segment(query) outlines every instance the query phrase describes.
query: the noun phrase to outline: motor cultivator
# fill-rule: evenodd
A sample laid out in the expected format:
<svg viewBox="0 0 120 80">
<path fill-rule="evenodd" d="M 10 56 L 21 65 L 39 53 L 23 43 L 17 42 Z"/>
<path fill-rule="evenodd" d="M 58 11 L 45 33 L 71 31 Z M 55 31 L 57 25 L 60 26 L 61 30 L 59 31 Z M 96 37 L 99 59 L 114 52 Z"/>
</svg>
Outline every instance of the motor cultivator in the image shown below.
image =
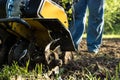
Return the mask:
<svg viewBox="0 0 120 80">
<path fill-rule="evenodd" d="M 55 69 L 55 67 L 60 67 L 68 63 L 69 59 L 70 61 L 73 56 L 71 51 L 75 51 L 74 45 L 69 31 L 68 29 L 68 25 L 67 16 L 63 8 L 54 2 L 49 0 L 30 0 L 28 4 L 26 6 L 26 3 L 22 2 L 24 0 L 18 0 L 17 5 L 14 4 L 15 7 L 11 13 L 9 12 L 8 11 L 6 15 L 6 10 L 0 10 L 0 13 L 4 13 L 2 14 L 0 14 L 1 18 L 0 19 L 0 66 L 4 65 L 2 64 L 7 64 L 12 65 L 12 64 L 15 60 L 21 66 L 25 66 L 27 61 L 29 60 L 30 61 L 29 65 L 29 69 L 33 69 L 34 68 L 36 64 L 44 64 L 49 67 L 50 71 L 51 70 Z M 3 16 L 5 15 L 8 16 L 8 17 Z M 1 1 L 5 1 L 7 0 L 3 0 Z"/>
</svg>

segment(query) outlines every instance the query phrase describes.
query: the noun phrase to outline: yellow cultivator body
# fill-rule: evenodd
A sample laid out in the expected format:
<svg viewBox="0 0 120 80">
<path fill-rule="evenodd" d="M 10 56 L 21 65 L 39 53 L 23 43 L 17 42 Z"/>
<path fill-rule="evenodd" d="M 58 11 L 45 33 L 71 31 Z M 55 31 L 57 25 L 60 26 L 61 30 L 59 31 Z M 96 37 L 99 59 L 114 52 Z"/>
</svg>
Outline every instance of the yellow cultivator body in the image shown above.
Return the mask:
<svg viewBox="0 0 120 80">
<path fill-rule="evenodd" d="M 63 64 L 64 62 L 65 53 L 69 51 L 71 51 L 69 52 L 75 51 L 74 45 L 69 31 L 68 28 L 68 23 L 67 16 L 63 8 L 54 2 L 50 0 L 40 0 L 38 4 L 36 5 L 34 0 L 31 0 L 29 1 L 33 1 L 33 3 L 29 3 L 30 7 L 29 8 L 30 11 L 27 10 L 28 8 L 19 9 L 21 10 L 21 15 L 23 16 L 14 16 L 15 11 L 12 13 L 11 11 L 12 16 L 11 17 L 1 18 L 0 21 L 0 62 L 0 66 L 6 62 L 11 65 L 13 61 L 17 61 L 20 65 L 24 66 L 27 60 L 28 60 L 32 61 L 30 63 L 32 67 L 37 63 L 41 63 L 45 62 L 49 67 L 52 66 L 51 69 L 56 66 Z M 8 57 L 8 59 L 7 60 L 3 57 Z M 61 64 L 57 64 L 61 62 L 62 60 L 62 63 Z M 54 66 L 50 64 L 54 63 Z M 59 62 L 57 63 L 55 63 L 57 61 Z"/>
</svg>

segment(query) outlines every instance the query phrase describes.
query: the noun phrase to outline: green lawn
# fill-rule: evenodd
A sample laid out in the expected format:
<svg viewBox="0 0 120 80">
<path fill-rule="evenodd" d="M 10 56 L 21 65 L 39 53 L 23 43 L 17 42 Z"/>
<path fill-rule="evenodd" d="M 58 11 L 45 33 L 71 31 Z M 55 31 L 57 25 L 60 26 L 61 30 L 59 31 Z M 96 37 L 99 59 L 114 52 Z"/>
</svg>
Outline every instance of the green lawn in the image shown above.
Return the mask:
<svg viewBox="0 0 120 80">
<path fill-rule="evenodd" d="M 109 35 L 104 35 L 103 33 L 103 39 L 106 38 L 120 38 L 120 35 L 113 35 L 115 34 Z M 86 38 L 86 34 L 83 34 L 83 38 Z"/>
</svg>

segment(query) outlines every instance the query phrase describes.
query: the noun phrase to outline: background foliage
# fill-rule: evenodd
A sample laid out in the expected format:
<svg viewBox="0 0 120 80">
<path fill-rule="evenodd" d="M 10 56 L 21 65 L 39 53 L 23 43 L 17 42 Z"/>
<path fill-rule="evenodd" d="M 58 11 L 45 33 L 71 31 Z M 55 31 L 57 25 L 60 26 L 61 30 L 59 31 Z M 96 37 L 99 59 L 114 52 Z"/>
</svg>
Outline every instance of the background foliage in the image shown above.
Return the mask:
<svg viewBox="0 0 120 80">
<path fill-rule="evenodd" d="M 119 3 L 120 5 L 120 0 L 105 0 L 105 5 L 103 6 L 105 6 L 104 21 L 104 34 L 120 34 L 120 7 Z M 71 20 L 72 14 L 72 7 L 70 7 L 72 4 L 73 0 L 62 0 L 62 4 L 66 10 L 67 14 L 68 14 L 69 20 Z M 69 9 L 66 9 L 67 8 Z"/>
<path fill-rule="evenodd" d="M 105 5 L 105 22 L 104 26 L 105 28 L 104 33 L 107 34 L 120 34 L 120 7 L 119 3 L 120 5 L 120 0 L 106 0 Z"/>
</svg>

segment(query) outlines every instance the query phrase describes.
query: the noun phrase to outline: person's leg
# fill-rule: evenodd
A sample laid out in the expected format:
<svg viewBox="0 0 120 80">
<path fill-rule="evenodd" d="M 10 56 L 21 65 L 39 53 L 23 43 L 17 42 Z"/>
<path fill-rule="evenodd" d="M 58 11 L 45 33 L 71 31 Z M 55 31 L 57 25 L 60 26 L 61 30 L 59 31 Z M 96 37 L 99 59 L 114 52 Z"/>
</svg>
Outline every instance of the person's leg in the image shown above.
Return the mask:
<svg viewBox="0 0 120 80">
<path fill-rule="evenodd" d="M 74 13 L 73 11 L 74 15 L 73 13 L 74 17 L 74 18 L 70 25 L 70 30 L 73 40 L 74 43 L 76 48 L 78 48 L 78 44 L 79 44 L 82 38 L 82 35 L 84 31 L 84 19 L 86 11 L 87 5 L 87 0 L 80 0 L 74 4 Z"/>
<path fill-rule="evenodd" d="M 20 17 L 21 11 L 20 10 L 21 0 L 7 0 L 6 7 L 7 18 L 8 17 Z"/>
<path fill-rule="evenodd" d="M 7 0 L 6 7 L 7 18 L 8 17 L 10 17 L 13 9 L 13 4 L 14 0 Z"/>
<path fill-rule="evenodd" d="M 104 21 L 103 17 L 104 13 L 104 8 L 103 10 L 104 6 L 103 8 L 104 4 L 103 6 L 104 2 L 104 0 L 89 0 L 88 4 L 89 12 L 88 26 L 87 37 L 87 41 L 88 51 L 97 53 L 101 44 L 102 39 L 103 25 L 103 21 Z"/>
</svg>

